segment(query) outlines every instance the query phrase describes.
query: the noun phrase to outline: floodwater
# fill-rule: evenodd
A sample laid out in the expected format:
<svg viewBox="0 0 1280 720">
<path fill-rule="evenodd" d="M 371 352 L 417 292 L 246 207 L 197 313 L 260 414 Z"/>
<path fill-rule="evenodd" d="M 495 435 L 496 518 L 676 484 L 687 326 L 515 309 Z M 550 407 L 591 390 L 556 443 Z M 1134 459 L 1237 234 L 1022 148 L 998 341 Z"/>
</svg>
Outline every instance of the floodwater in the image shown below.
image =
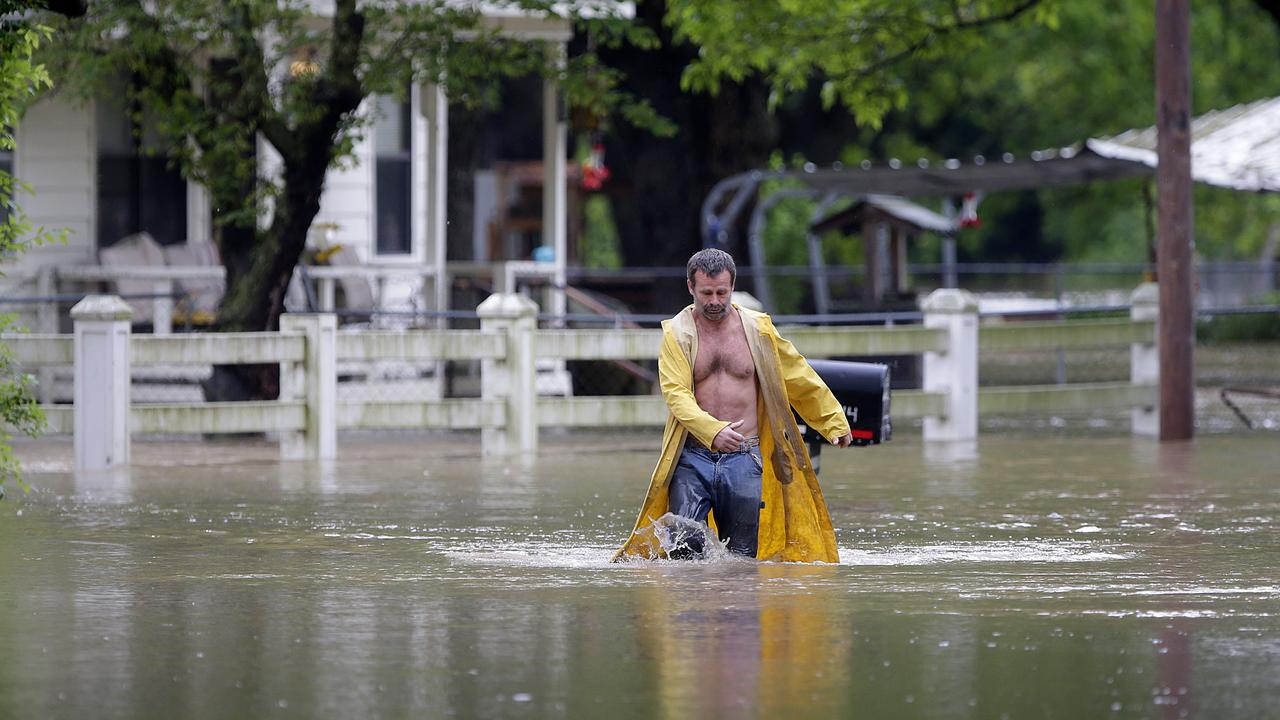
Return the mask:
<svg viewBox="0 0 1280 720">
<path fill-rule="evenodd" d="M 1265 718 L 1280 710 L 1280 443 L 1275 432 L 1206 435 L 1185 446 L 1097 433 L 1074 437 L 1002 431 L 969 445 L 925 446 L 910 436 L 878 448 L 824 451 L 822 476 L 842 551 L 839 565 L 782 565 L 742 561 L 608 563 L 634 520 L 659 438 L 595 435 L 551 437 L 537 458 L 482 462 L 473 437 L 371 440 L 343 447 L 344 459 L 330 464 L 277 462 L 269 445 L 178 443 L 136 446 L 132 471 L 78 476 L 68 472 L 69 444 L 21 445 L 33 490 L 0 503 L 0 718 L 418 717 L 423 718 Z"/>
</svg>

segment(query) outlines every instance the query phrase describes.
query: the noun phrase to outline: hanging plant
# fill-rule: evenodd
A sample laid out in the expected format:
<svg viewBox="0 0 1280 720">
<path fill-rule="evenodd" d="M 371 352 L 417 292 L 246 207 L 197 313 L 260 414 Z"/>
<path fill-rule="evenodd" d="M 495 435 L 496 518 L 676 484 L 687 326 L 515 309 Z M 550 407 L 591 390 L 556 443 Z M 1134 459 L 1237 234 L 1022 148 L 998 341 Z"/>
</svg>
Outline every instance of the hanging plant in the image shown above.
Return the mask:
<svg viewBox="0 0 1280 720">
<path fill-rule="evenodd" d="M 610 175 L 610 170 L 605 164 L 605 152 L 603 140 L 599 133 L 594 133 L 592 140 L 591 148 L 586 158 L 581 162 L 581 186 L 588 191 L 600 191 Z"/>
</svg>

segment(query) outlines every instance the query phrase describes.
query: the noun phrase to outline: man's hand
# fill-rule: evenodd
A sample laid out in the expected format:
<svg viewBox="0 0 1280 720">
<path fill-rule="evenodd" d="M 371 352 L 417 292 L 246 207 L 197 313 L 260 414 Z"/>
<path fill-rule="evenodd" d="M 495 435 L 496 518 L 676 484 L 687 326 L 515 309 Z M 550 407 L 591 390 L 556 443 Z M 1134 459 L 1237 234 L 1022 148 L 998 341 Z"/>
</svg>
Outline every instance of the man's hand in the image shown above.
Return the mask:
<svg viewBox="0 0 1280 720">
<path fill-rule="evenodd" d="M 849 433 L 832 441 L 832 444 L 842 448 L 848 448 L 852 443 L 853 438 L 851 433 Z"/>
<path fill-rule="evenodd" d="M 712 444 L 712 450 L 719 452 L 735 452 L 745 437 L 735 430 L 744 424 L 746 420 L 738 420 L 723 428 L 714 438 Z"/>
</svg>

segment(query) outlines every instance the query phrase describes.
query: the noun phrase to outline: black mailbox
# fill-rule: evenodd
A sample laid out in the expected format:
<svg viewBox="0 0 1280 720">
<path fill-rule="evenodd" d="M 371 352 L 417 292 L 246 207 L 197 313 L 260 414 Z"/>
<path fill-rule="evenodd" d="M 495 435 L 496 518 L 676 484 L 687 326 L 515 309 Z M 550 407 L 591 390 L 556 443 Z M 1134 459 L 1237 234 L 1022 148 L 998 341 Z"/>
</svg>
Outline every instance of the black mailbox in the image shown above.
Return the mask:
<svg viewBox="0 0 1280 720">
<path fill-rule="evenodd" d="M 890 441 L 892 432 L 890 409 L 890 368 L 885 364 L 827 360 L 809 360 L 810 364 L 830 389 L 843 408 L 851 430 L 854 445 L 865 446 Z M 803 438 L 808 445 L 814 468 L 818 470 L 821 447 L 829 441 L 805 425 L 797 415 L 797 420 L 803 429 Z"/>
</svg>

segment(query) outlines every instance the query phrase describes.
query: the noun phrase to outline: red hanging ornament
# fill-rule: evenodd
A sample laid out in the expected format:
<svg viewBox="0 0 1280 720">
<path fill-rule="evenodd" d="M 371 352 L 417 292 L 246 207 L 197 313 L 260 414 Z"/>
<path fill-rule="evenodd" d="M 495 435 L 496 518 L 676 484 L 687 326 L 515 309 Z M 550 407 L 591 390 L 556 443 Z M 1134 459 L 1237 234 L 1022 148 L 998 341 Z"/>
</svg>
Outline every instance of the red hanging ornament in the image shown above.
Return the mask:
<svg viewBox="0 0 1280 720">
<path fill-rule="evenodd" d="M 581 164 L 581 186 L 588 191 L 598 191 L 609 178 L 610 172 L 604 161 L 605 150 L 602 142 L 596 141 L 592 146 L 589 155 Z"/>
</svg>

